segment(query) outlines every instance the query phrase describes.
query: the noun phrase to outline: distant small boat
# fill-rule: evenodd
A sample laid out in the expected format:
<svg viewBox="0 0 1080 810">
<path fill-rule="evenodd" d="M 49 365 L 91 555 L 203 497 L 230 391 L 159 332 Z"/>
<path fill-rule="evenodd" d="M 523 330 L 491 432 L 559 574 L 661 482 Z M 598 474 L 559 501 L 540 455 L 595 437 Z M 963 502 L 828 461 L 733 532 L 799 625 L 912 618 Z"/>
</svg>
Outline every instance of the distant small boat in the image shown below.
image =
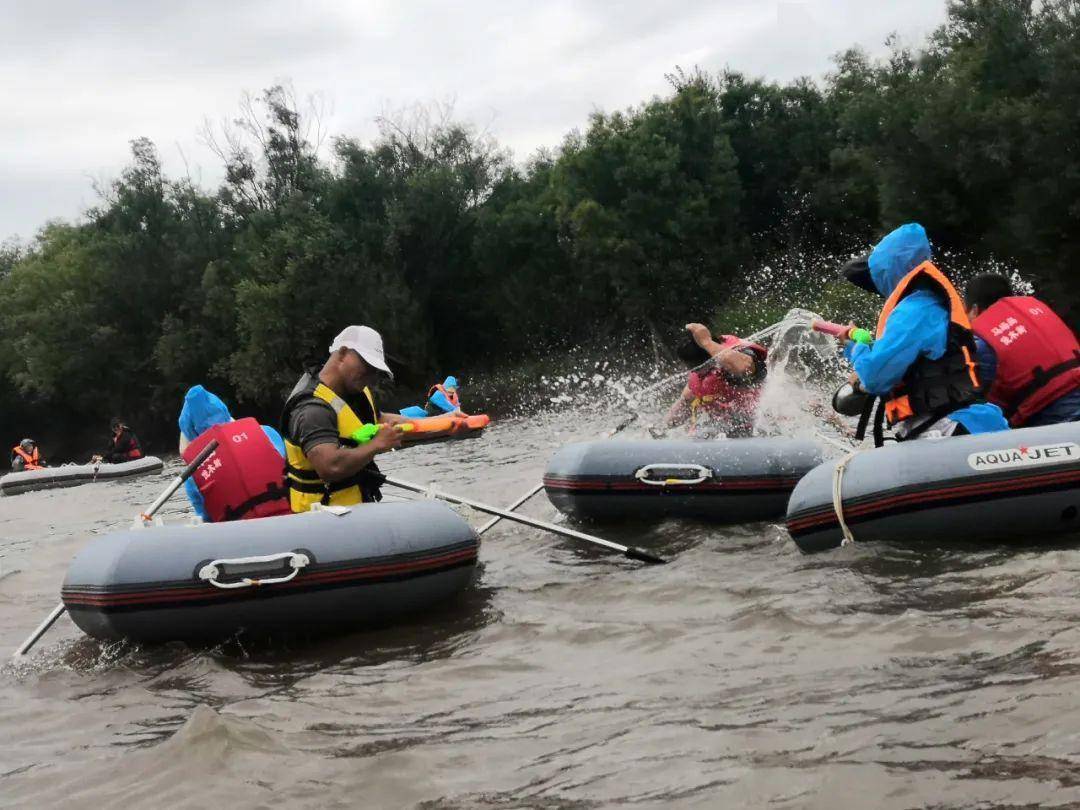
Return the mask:
<svg viewBox="0 0 1080 810">
<path fill-rule="evenodd" d="M 9 473 L 0 478 L 0 495 L 15 495 L 36 490 L 78 486 L 90 483 L 144 475 L 161 471 L 163 467 L 162 459 L 152 456 L 146 456 L 140 459 L 114 464 L 108 463 L 76 465 L 72 464 L 38 470 Z"/>
</svg>

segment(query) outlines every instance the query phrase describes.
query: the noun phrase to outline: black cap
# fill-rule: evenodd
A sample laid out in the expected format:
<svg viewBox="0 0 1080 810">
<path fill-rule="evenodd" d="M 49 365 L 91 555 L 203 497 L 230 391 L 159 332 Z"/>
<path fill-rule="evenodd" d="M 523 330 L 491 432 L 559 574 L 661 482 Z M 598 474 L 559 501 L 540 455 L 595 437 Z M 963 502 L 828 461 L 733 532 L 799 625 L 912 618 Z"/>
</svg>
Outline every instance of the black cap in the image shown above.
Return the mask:
<svg viewBox="0 0 1080 810">
<path fill-rule="evenodd" d="M 869 254 L 848 260 L 842 267 L 841 273 L 847 281 L 867 291 L 877 294 L 879 293 L 873 281 L 868 262 Z"/>
</svg>

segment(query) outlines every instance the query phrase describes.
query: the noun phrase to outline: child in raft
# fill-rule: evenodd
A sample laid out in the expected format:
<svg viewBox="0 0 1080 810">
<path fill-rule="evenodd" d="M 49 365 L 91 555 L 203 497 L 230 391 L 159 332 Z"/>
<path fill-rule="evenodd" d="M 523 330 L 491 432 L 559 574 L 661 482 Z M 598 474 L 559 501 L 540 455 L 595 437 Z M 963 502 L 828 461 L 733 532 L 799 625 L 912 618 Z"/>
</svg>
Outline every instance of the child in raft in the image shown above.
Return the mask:
<svg viewBox="0 0 1080 810">
<path fill-rule="evenodd" d="M 401 410 L 399 414 L 411 418 L 423 418 L 432 416 L 449 415 L 460 417 L 468 417 L 460 408 L 459 385 L 456 377 L 451 375 L 446 378 L 443 383 L 432 386 L 428 393 L 428 399 L 424 406 L 411 406 Z"/>
</svg>

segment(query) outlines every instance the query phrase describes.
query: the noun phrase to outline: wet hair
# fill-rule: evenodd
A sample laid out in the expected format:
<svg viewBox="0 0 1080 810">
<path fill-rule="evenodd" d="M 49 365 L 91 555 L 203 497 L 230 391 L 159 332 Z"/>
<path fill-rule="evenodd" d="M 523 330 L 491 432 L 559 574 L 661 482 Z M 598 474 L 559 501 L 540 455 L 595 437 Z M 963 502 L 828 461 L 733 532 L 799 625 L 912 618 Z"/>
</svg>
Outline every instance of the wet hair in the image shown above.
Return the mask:
<svg viewBox="0 0 1080 810">
<path fill-rule="evenodd" d="M 676 353 L 680 360 L 685 364 L 687 368 L 696 368 L 709 360 L 711 356 L 708 352 L 697 344 L 690 335 L 686 335 L 679 343 L 676 348 Z"/>
<path fill-rule="evenodd" d="M 1000 299 L 1014 295 L 1012 285 L 1008 278 L 1000 274 L 994 273 L 982 273 L 971 279 L 965 287 L 965 302 L 968 307 L 978 306 L 981 311 L 985 311 Z"/>
</svg>

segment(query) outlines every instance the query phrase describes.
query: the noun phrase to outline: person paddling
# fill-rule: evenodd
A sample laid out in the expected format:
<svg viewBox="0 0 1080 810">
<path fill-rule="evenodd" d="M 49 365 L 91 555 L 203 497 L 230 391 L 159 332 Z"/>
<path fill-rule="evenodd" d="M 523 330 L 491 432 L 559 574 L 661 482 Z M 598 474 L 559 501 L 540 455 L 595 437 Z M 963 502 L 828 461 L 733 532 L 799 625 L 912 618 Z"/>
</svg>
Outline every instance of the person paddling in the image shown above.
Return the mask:
<svg viewBox="0 0 1080 810">
<path fill-rule="evenodd" d="M 120 417 L 113 417 L 110 421 L 110 428 L 112 435 L 110 443 L 103 452 L 92 457 L 92 463 L 121 463 L 143 458 L 143 454 L 139 440 L 135 433 L 125 423 Z"/>
<path fill-rule="evenodd" d="M 758 399 L 767 373 L 765 348 L 757 344 L 749 343 L 734 335 L 723 335 L 720 341 L 714 340 L 708 328 L 698 322 L 686 325 L 687 336 L 677 349 L 677 354 L 690 370 L 686 385 L 679 397 L 671 406 L 666 417 L 667 424 L 672 427 L 689 421 L 688 433 L 702 437 L 743 437 L 752 435 Z M 709 368 L 698 368 L 707 363 Z"/>
<path fill-rule="evenodd" d="M 380 376 L 394 379 L 385 359 L 382 337 L 368 326 L 353 325 L 346 328 L 335 338 L 329 349 L 330 356 L 321 369 L 312 369 L 302 376 L 287 399 L 280 422 L 286 448 L 286 482 L 293 512 L 306 512 L 315 504 L 348 506 L 381 499 L 380 487 L 383 479 L 374 460 L 376 455 L 401 446 L 402 434 L 396 426 L 408 423 L 408 419 L 397 414 L 379 412 L 370 388 Z M 371 435 L 364 425 L 374 425 L 379 428 Z"/>
<path fill-rule="evenodd" d="M 898 440 L 994 432 L 1009 429 L 1001 409 L 983 399 L 974 357 L 975 347 L 971 325 L 961 299 L 953 284 L 931 261 L 931 247 L 924 228 L 915 222 L 901 226 L 884 237 L 868 255 L 846 263 L 842 274 L 855 285 L 886 298 L 872 344 L 852 340 L 850 333 L 838 335 L 845 356 L 855 366 L 850 382 L 871 395 L 857 434 L 861 441 L 875 399 L 880 401 L 875 418 L 874 435 L 876 445 L 883 443 L 883 420 L 887 420 Z"/>
<path fill-rule="evenodd" d="M 43 469 L 48 466 L 41 457 L 39 449 L 35 441 L 30 438 L 24 438 L 19 444 L 12 448 L 11 455 L 11 467 L 13 472 L 33 471 Z"/>
<path fill-rule="evenodd" d="M 1046 303 L 1035 297 L 1015 295 L 1009 280 L 1000 274 L 984 273 L 973 278 L 965 288 L 965 301 L 974 332 L 980 379 L 989 400 L 1002 408 L 1013 427 L 1032 427 L 1080 420 L 1080 345 L 1074 332 Z"/>
</svg>

